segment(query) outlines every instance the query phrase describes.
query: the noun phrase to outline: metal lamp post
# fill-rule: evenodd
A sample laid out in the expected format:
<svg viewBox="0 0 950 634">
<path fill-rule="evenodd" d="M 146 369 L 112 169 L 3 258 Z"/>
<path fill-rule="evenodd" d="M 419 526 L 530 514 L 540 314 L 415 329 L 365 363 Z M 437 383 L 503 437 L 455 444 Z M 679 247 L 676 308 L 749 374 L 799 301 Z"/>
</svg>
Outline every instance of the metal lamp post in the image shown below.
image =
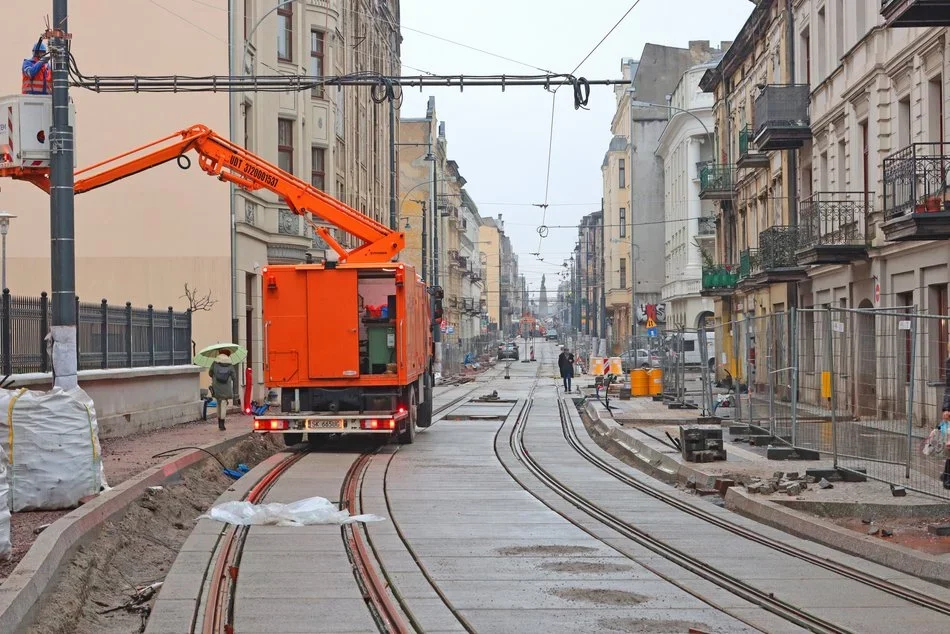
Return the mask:
<svg viewBox="0 0 950 634">
<path fill-rule="evenodd" d="M 6 244 L 7 235 L 9 230 L 10 221 L 18 216 L 5 211 L 0 211 L 0 236 L 2 236 L 2 272 L 0 272 L 0 278 L 3 278 L 0 282 L 0 289 L 7 289 L 6 272 L 7 267 L 6 264 L 7 260 L 6 253 L 7 253 Z"/>
</svg>

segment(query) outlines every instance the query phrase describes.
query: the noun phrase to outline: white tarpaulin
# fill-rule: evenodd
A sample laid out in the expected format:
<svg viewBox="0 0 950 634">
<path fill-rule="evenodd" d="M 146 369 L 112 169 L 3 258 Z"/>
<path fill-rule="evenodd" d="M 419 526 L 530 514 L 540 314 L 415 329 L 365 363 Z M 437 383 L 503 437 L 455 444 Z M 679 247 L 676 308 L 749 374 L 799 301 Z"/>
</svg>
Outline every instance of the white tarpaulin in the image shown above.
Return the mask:
<svg viewBox="0 0 950 634">
<path fill-rule="evenodd" d="M 280 503 L 255 504 L 248 502 L 231 501 L 215 506 L 205 515 L 199 517 L 236 525 L 264 525 L 269 524 L 281 526 L 303 526 L 319 524 L 347 524 L 355 522 L 368 522 L 385 521 L 385 517 L 369 514 L 351 516 L 347 509 L 340 509 L 328 499 L 320 497 L 313 497 L 286 504 Z"/>
<path fill-rule="evenodd" d="M 12 550 L 11 539 L 11 516 L 9 506 L 9 486 L 7 480 L 6 457 L 2 448 L 0 448 L 0 559 L 9 559 Z"/>
<path fill-rule="evenodd" d="M 25 390 L 0 390 L 0 444 L 6 453 L 7 479 L 9 486 L 9 507 L 12 511 L 61 509 L 75 507 L 82 497 L 99 492 L 105 486 L 95 409 L 92 401 L 84 391 L 78 387 L 67 391 L 57 388 L 44 392 Z"/>
</svg>

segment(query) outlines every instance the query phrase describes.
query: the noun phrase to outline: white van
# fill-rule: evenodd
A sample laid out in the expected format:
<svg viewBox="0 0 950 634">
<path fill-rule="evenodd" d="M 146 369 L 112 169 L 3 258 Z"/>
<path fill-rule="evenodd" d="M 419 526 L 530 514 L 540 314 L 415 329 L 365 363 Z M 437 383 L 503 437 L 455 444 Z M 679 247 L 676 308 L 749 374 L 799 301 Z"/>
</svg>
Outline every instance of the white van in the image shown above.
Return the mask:
<svg viewBox="0 0 950 634">
<path fill-rule="evenodd" d="M 682 334 L 682 349 L 684 356 L 684 361 L 685 365 L 699 366 L 703 361 L 701 357 L 702 353 L 698 332 L 687 332 Z M 715 333 L 706 331 L 706 357 L 705 362 L 710 368 L 714 368 L 716 363 L 715 358 Z M 674 341 L 670 341 L 673 350 L 677 350 L 681 347 Z"/>
</svg>

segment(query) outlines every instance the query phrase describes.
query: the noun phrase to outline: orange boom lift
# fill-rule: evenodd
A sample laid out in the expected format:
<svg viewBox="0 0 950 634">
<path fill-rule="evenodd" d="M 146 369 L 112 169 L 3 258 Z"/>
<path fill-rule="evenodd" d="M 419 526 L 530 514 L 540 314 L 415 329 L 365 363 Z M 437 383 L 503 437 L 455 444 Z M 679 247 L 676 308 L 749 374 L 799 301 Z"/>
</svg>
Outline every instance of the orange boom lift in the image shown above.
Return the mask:
<svg viewBox="0 0 950 634">
<path fill-rule="evenodd" d="M 429 427 L 432 415 L 431 378 L 432 343 L 430 302 L 426 287 L 411 265 L 393 261 L 405 244 L 404 236 L 198 124 L 185 130 L 76 172 L 75 191 L 79 195 L 173 160 L 185 170 L 192 165 L 188 152 L 196 153 L 199 168 L 206 173 L 250 191 L 265 189 L 277 194 L 291 210 L 305 219 L 338 256 L 338 261 L 321 264 L 271 265 L 262 270 L 264 373 L 266 387 L 281 389 L 280 414 L 255 418 L 254 431 L 284 434 L 288 446 L 307 438 L 313 444 L 334 433 L 393 434 L 403 443 L 413 443 L 416 427 Z M 0 175 L 30 181 L 49 193 L 49 177 L 41 170 L 0 170 Z M 360 239 L 362 245 L 346 250 L 325 227 L 311 221 L 309 213 Z"/>
</svg>

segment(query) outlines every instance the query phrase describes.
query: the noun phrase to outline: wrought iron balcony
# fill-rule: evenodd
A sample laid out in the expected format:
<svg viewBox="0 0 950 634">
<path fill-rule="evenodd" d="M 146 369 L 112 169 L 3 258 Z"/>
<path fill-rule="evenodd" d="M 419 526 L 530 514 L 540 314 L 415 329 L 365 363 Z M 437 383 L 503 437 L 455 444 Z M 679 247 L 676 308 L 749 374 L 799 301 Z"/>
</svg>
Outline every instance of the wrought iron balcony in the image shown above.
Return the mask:
<svg viewBox="0 0 950 634">
<path fill-rule="evenodd" d="M 739 132 L 739 155 L 736 164 L 737 168 L 753 168 L 768 167 L 770 162 L 767 153 L 758 152 L 751 148 L 751 142 L 753 135 L 752 125 L 748 125 Z"/>
<path fill-rule="evenodd" d="M 754 106 L 754 119 L 756 123 L 754 143 L 758 150 L 763 151 L 801 148 L 811 137 L 809 110 L 810 86 L 802 84 L 767 85 L 756 98 Z"/>
<path fill-rule="evenodd" d="M 739 266 L 735 265 L 720 265 L 712 267 L 704 266 L 702 272 L 702 286 L 700 294 L 706 297 L 720 297 L 732 295 L 739 281 Z"/>
<path fill-rule="evenodd" d="M 950 197 L 948 193 L 948 176 L 950 172 L 950 143 L 918 143 L 903 149 L 883 160 L 884 198 L 884 222 L 882 229 L 887 239 L 893 241 L 933 240 L 950 238 Z"/>
<path fill-rule="evenodd" d="M 799 244 L 796 256 L 798 265 L 841 264 L 867 258 L 868 250 L 867 230 L 872 194 L 863 192 L 819 192 L 801 202 L 799 217 Z"/>
<path fill-rule="evenodd" d="M 881 13 L 885 19 L 886 27 L 915 27 L 950 26 L 950 0 L 882 0 Z"/>
<path fill-rule="evenodd" d="M 800 241 L 800 227 L 794 226 L 775 225 L 766 229 L 759 234 L 758 262 L 753 268 L 752 273 L 758 283 L 776 283 L 797 281 L 805 277 L 804 270 L 798 263 L 796 257 Z"/>
<path fill-rule="evenodd" d="M 743 281 L 749 279 L 759 269 L 759 257 L 757 249 L 745 249 L 740 254 L 740 259 L 738 281 Z"/>
<path fill-rule="evenodd" d="M 706 200 L 730 200 L 734 195 L 735 173 L 735 166 L 729 165 L 707 163 L 700 172 L 700 198 Z"/>
<path fill-rule="evenodd" d="M 698 220 L 698 237 L 702 238 L 715 237 L 716 233 L 716 224 L 717 218 L 714 216 L 707 216 L 703 215 Z"/>
</svg>

